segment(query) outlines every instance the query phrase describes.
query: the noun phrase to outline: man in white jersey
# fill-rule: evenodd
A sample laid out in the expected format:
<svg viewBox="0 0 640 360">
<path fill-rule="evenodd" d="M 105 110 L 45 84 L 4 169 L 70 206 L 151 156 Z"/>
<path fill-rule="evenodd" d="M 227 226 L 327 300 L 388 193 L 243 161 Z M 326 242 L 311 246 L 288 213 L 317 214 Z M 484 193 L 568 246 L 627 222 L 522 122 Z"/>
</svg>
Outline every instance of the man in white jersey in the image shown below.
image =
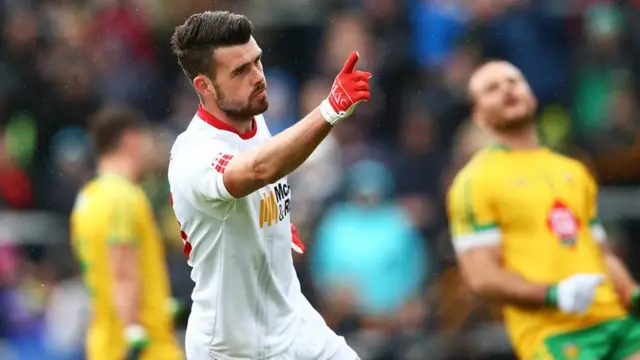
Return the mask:
<svg viewBox="0 0 640 360">
<path fill-rule="evenodd" d="M 175 214 L 180 223 L 195 286 L 192 296 L 193 306 L 187 329 L 186 352 L 188 360 L 233 360 L 237 359 L 302 360 L 356 360 L 358 355 L 333 332 L 301 293 L 291 254 L 292 231 L 289 218 L 291 193 L 286 176 L 304 162 L 337 122 L 349 116 L 359 102 L 370 99 L 369 73 L 355 70 L 358 54 L 354 51 L 337 77 L 327 99 L 294 126 L 272 138 L 262 115 L 268 108 L 265 79 L 261 62 L 261 50 L 252 36 L 252 25 L 245 16 L 224 12 L 206 12 L 193 15 L 182 25 L 177 27 L 171 39 L 173 50 L 202 101 L 189 127 L 177 139 L 172 149 L 168 174 Z"/>
</svg>

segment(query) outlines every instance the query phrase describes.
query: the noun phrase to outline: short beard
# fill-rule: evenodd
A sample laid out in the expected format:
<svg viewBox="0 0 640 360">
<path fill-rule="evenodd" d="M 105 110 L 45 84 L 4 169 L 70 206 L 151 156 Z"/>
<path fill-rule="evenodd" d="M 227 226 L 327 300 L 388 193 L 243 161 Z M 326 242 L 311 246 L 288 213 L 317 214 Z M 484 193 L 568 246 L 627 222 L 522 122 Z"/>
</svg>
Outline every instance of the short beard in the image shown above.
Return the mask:
<svg viewBox="0 0 640 360">
<path fill-rule="evenodd" d="M 268 103 L 266 98 L 262 106 L 256 108 L 251 106 L 251 101 L 248 101 L 247 105 L 243 107 L 238 108 L 234 108 L 228 105 L 226 101 L 225 102 L 226 97 L 220 87 L 214 82 L 213 83 L 214 87 L 216 91 L 217 98 L 215 99 L 216 103 L 220 109 L 224 112 L 227 117 L 236 121 L 250 121 L 257 115 L 264 113 L 268 108 Z"/>
<path fill-rule="evenodd" d="M 534 115 L 527 115 L 527 116 L 520 118 L 516 120 L 506 121 L 502 121 L 496 124 L 492 125 L 492 129 L 505 133 L 518 133 L 522 131 L 531 127 L 534 123 Z"/>
</svg>

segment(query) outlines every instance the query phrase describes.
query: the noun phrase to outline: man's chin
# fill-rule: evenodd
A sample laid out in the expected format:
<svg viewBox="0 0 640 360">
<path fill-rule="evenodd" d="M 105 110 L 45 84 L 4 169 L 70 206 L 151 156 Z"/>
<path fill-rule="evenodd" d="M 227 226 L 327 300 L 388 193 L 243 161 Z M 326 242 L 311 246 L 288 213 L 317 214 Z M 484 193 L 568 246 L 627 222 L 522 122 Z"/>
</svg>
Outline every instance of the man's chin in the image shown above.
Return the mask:
<svg viewBox="0 0 640 360">
<path fill-rule="evenodd" d="M 264 99 L 256 99 L 251 103 L 251 107 L 246 109 L 245 113 L 250 117 L 260 115 L 264 113 L 268 110 L 269 104 L 266 98 L 262 98 Z"/>
<path fill-rule="evenodd" d="M 258 103 L 254 108 L 256 109 L 254 117 L 256 115 L 258 115 L 265 113 L 268 110 L 269 104 L 267 99 L 265 97 L 264 99 L 260 99 Z"/>
<path fill-rule="evenodd" d="M 532 125 L 534 121 L 532 116 L 522 116 L 520 117 L 506 118 L 496 123 L 492 127 L 498 131 L 511 132 L 516 132 L 528 128 Z"/>
<path fill-rule="evenodd" d="M 228 116 L 234 119 L 239 120 L 243 119 L 247 121 L 251 119 L 255 116 L 262 114 L 267 111 L 268 107 L 268 102 L 265 101 L 260 103 L 255 103 L 250 107 L 245 108 L 241 111 L 227 110 L 223 110 Z"/>
</svg>

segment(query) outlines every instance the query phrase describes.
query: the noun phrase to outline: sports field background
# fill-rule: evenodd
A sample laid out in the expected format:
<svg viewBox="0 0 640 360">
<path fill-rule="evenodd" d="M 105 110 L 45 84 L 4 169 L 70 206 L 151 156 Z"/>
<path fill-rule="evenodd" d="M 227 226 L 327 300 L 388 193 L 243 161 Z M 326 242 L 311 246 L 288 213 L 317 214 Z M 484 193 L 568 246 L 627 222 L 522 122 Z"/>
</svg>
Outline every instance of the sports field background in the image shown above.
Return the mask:
<svg viewBox="0 0 640 360">
<path fill-rule="evenodd" d="M 295 258 L 305 293 L 322 311 L 327 321 L 359 351 L 362 359 L 511 359 L 497 310 L 472 298 L 463 286 L 452 257 L 443 206 L 443 195 L 452 177 L 474 151 L 488 142 L 485 135 L 470 125 L 464 87 L 472 69 L 485 58 L 504 58 L 523 70 L 540 101 L 539 129 L 548 146 L 584 161 L 596 173 L 602 186 L 600 206 L 605 225 L 637 279 L 640 275 L 640 222 L 640 1 L 554 0 L 129 0 L 0 0 L 0 299 L 0 360 L 82 360 L 83 334 L 89 315 L 77 268 L 69 250 L 66 221 L 77 190 L 92 174 L 92 156 L 84 129 L 88 117 L 104 102 L 125 102 L 141 109 L 157 125 L 156 176 L 144 183 L 165 234 L 174 295 L 188 307 L 191 283 L 169 201 L 165 174 L 168 146 L 193 115 L 198 102 L 171 54 L 167 43 L 173 27 L 192 13 L 209 9 L 225 9 L 246 13 L 258 27 L 255 36 L 264 51 L 264 66 L 268 77 L 270 108 L 266 116 L 274 133 L 288 126 L 322 101 L 337 70 L 350 50 L 360 50 L 362 69 L 373 72 L 373 100 L 359 107 L 356 115 L 341 124 L 306 165 L 290 177 L 294 199 L 292 217 L 309 252 Z M 327 288 L 315 280 L 338 264 L 346 264 L 350 271 L 341 271 L 345 286 Z M 354 201 L 372 195 L 380 200 L 365 211 Z M 177 318 L 181 330 L 187 317 Z"/>
</svg>

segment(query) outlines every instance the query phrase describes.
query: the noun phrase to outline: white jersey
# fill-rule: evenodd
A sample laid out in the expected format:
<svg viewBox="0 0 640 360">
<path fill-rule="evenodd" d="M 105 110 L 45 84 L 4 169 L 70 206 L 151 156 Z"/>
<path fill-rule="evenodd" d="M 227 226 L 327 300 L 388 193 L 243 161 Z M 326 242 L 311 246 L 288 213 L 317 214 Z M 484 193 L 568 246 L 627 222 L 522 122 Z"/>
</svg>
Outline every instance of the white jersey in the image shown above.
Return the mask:
<svg viewBox="0 0 640 360">
<path fill-rule="evenodd" d="M 227 162 L 237 153 L 259 148 L 271 135 L 262 116 L 256 116 L 251 133 L 240 134 L 201 108 L 186 130 L 178 136 L 172 148 L 168 174 L 174 211 L 181 226 L 188 262 L 192 268 L 191 277 L 195 283 L 192 298 L 194 303 L 189 321 L 189 334 L 193 334 L 211 356 L 220 359 L 262 359 L 281 353 L 293 342 L 301 314 L 300 304 L 306 301 L 301 293 L 291 254 L 291 235 L 289 215 L 291 193 L 286 177 L 241 199 L 235 199 L 228 192 L 223 182 L 223 175 Z"/>
</svg>

